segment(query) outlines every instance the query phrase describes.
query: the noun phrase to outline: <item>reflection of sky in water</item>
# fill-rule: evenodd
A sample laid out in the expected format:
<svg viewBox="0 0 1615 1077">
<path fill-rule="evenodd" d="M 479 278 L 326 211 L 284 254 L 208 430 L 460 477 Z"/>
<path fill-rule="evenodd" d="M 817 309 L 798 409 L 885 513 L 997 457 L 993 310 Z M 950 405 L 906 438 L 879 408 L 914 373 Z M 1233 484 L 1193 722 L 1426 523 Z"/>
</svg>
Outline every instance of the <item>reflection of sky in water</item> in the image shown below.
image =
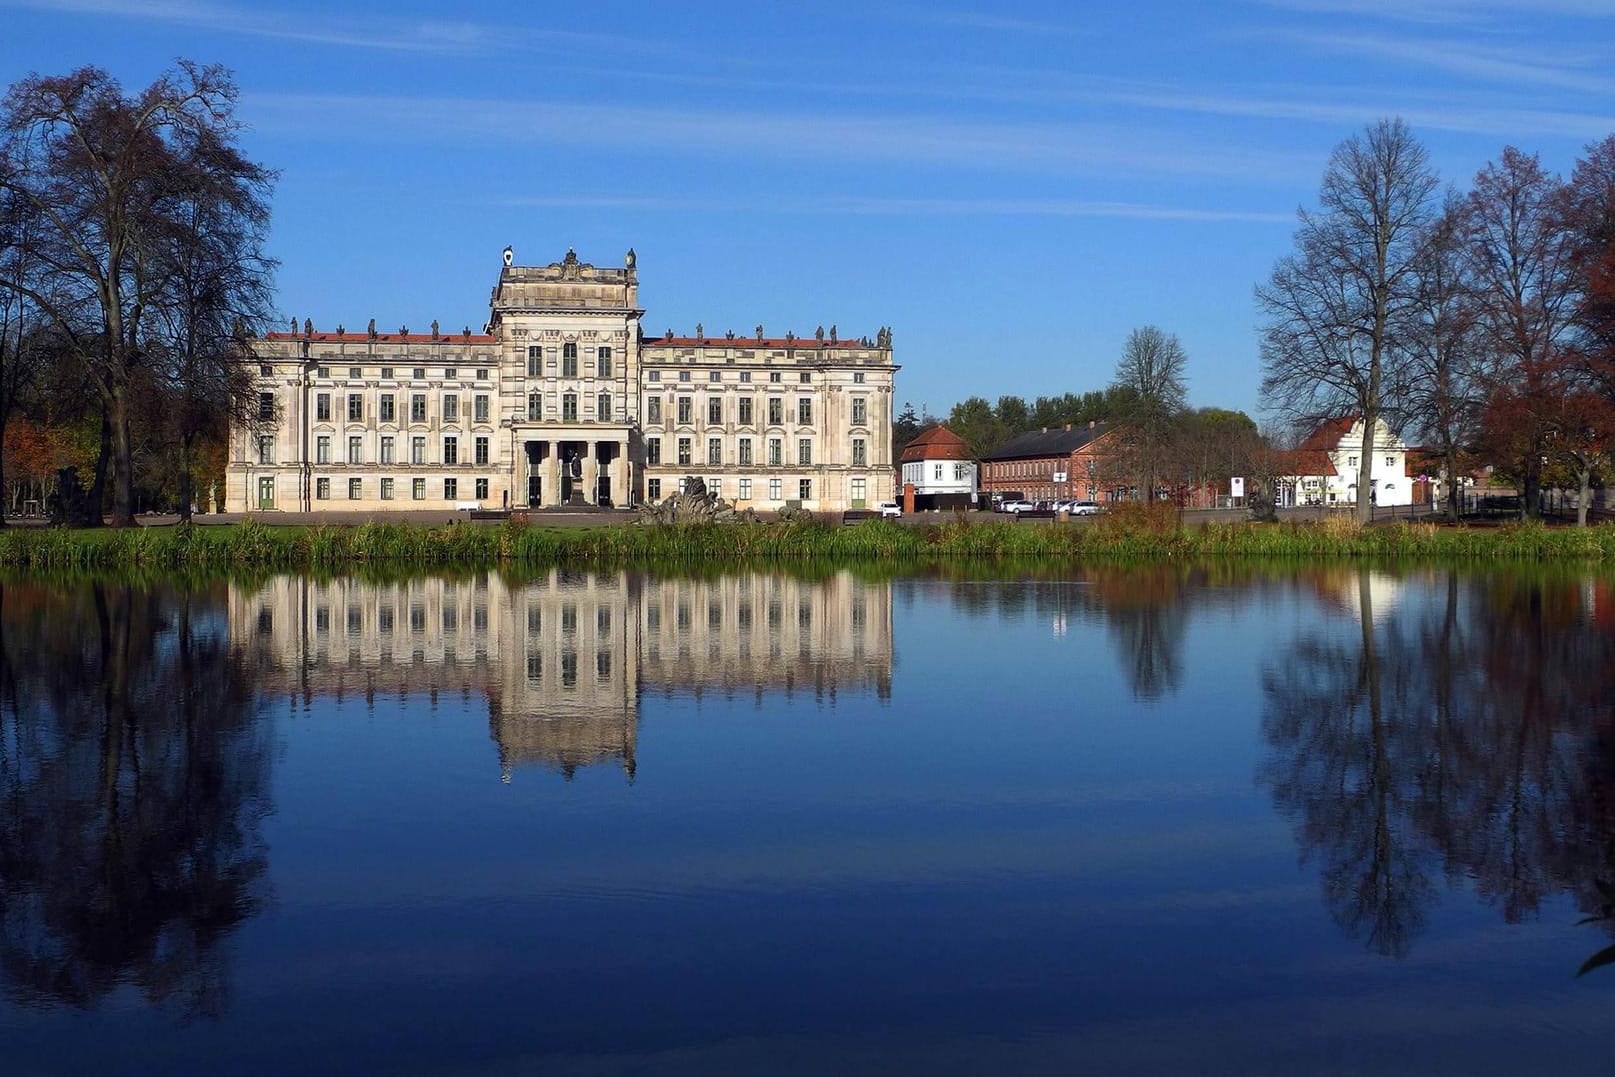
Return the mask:
<svg viewBox="0 0 1615 1077">
<path fill-rule="evenodd" d="M 1306 641 L 1349 664 L 1363 641 L 1357 578 L 1340 573 L 1219 580 L 1177 573 L 1013 583 L 905 580 L 864 589 L 889 613 L 890 694 L 830 663 L 854 661 L 832 604 L 817 598 L 805 625 L 818 633 L 795 657 L 818 687 L 769 683 L 769 664 L 710 653 L 732 682 L 714 690 L 638 665 L 631 781 L 617 756 L 562 772 L 524 763 L 505 785 L 483 688 L 416 694 L 272 699 L 274 814 L 263 822 L 275 902 L 229 940 L 233 997 L 224 1018 L 176 1027 L 132 998 L 90 1014 L 0 1008 L 0 1034 L 34 1072 L 147 1071 L 207 1058 L 235 1072 L 378 1069 L 398 1073 L 799 1072 L 1454 1072 L 1587 1071 L 1606 1059 L 1615 1025 L 1615 978 L 1570 976 L 1607 935 L 1584 927 L 1561 886 L 1517 925 L 1481 900 L 1454 859 L 1403 958 L 1384 957 L 1337 924 L 1319 890 L 1332 848 L 1304 836 L 1328 812 L 1278 811 L 1264 771 L 1291 764 L 1265 684 L 1291 670 L 1298 686 L 1331 684 Z M 1383 655 L 1381 721 L 1400 730 L 1391 765 L 1414 778 L 1392 809 L 1417 818 L 1418 780 L 1435 772 L 1403 727 L 1432 721 L 1416 649 L 1448 602 L 1444 576 L 1414 572 L 1367 590 L 1380 646 L 1408 652 L 1409 667 Z M 1490 659 L 1483 625 L 1518 613 L 1506 580 L 1465 580 L 1459 596 L 1471 668 Z M 1563 583 L 1546 603 L 1587 639 L 1586 584 Z M 1308 744 L 1331 714 L 1290 716 Z"/>
</svg>

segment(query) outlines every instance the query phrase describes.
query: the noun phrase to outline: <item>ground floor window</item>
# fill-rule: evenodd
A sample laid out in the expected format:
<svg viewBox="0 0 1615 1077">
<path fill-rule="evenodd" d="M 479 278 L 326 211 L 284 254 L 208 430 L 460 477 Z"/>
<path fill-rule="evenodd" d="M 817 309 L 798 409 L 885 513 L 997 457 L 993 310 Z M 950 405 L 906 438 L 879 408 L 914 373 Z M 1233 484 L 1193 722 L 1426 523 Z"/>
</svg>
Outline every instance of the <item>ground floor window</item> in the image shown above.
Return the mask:
<svg viewBox="0 0 1615 1077">
<path fill-rule="evenodd" d="M 489 498 L 489 480 L 486 478 L 479 478 L 475 480 L 475 496 L 479 501 Z"/>
<path fill-rule="evenodd" d="M 661 480 L 658 478 L 652 478 L 647 480 L 647 495 L 650 500 L 655 501 L 660 500 L 661 496 Z"/>
<path fill-rule="evenodd" d="M 751 497 L 751 479 L 747 478 L 742 478 L 738 480 L 739 491 L 738 496 L 738 500 L 749 500 Z"/>
<path fill-rule="evenodd" d="M 326 500 L 330 499 L 331 493 L 331 486 L 330 479 L 322 477 L 316 480 L 316 485 L 315 498 L 321 500 Z"/>
<path fill-rule="evenodd" d="M 348 481 L 348 498 L 351 500 L 358 500 L 362 498 L 362 480 L 358 478 L 350 478 Z"/>
<path fill-rule="evenodd" d="M 852 507 L 856 509 L 865 507 L 867 494 L 867 480 L 860 478 L 853 478 L 851 482 L 851 493 Z"/>
<path fill-rule="evenodd" d="M 380 481 L 380 498 L 383 500 L 390 500 L 394 499 L 395 481 L 393 478 L 382 478 Z"/>
<path fill-rule="evenodd" d="M 445 478 L 443 495 L 444 499 L 450 501 L 457 500 L 457 478 Z"/>
<path fill-rule="evenodd" d="M 274 492 L 275 480 L 271 477 L 259 478 L 258 485 L 259 508 L 273 508 L 275 491 Z"/>
<path fill-rule="evenodd" d="M 799 479 L 798 497 L 803 500 L 809 500 L 812 496 L 812 480 L 808 479 Z"/>
<path fill-rule="evenodd" d="M 769 481 L 769 499 L 777 501 L 782 499 L 782 480 L 777 478 L 771 478 Z"/>
<path fill-rule="evenodd" d="M 705 480 L 705 484 L 710 494 L 715 497 L 721 496 L 721 479 L 714 477 L 709 477 Z"/>
<path fill-rule="evenodd" d="M 426 480 L 423 478 L 414 478 L 412 481 L 412 498 L 415 500 L 424 500 L 426 495 Z"/>
</svg>

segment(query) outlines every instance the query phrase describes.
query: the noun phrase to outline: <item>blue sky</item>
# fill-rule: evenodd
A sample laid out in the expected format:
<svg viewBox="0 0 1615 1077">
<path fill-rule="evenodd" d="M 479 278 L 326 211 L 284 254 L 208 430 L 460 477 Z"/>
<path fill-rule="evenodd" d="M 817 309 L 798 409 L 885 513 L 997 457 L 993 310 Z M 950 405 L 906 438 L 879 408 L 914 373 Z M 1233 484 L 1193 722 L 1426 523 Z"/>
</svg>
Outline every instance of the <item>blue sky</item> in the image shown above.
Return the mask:
<svg viewBox="0 0 1615 1077">
<path fill-rule="evenodd" d="M 1428 147 L 1445 181 L 1463 185 L 1508 143 L 1540 153 L 1549 168 L 1567 172 L 1581 148 L 1615 129 L 1615 0 L 1136 0 L 1130 3 L 794 2 L 441 5 L 412 0 L 272 4 L 205 0 L 0 0 L 0 81 L 100 64 L 134 91 L 182 56 L 235 70 L 247 152 L 280 171 L 272 239 L 281 312 L 322 326 L 480 326 L 505 244 L 525 263 L 551 262 L 572 246 L 584 260 L 611 264 L 636 247 L 648 330 L 810 332 L 820 323 L 857 336 L 891 324 L 900 364 L 897 398 L 942 414 L 966 395 L 1042 395 L 1104 387 L 1129 329 L 1151 322 L 1179 335 L 1189 355 L 1190 401 L 1256 410 L 1258 371 L 1253 286 L 1290 247 L 1296 207 L 1311 203 L 1331 147 L 1377 117 L 1401 114 Z"/>
</svg>

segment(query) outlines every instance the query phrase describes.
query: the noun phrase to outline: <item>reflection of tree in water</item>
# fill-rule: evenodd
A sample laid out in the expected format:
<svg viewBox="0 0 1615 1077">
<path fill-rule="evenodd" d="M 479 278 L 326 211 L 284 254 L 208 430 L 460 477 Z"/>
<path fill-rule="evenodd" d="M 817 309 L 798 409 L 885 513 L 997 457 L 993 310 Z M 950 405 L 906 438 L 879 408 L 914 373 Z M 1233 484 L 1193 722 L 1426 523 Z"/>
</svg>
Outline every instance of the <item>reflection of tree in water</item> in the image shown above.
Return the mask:
<svg viewBox="0 0 1615 1077">
<path fill-rule="evenodd" d="M 1188 622 L 1191 587 L 1187 573 L 1169 566 L 1101 574 L 1093 587 L 1135 699 L 1156 700 L 1178 691 L 1182 675 L 1181 653 Z"/>
<path fill-rule="evenodd" d="M 1264 734 L 1273 752 L 1259 775 L 1279 806 L 1294 817 L 1303 855 L 1320 862 L 1326 902 L 1338 923 L 1381 953 L 1403 955 L 1422 926 L 1440 878 L 1455 886 L 1468 878 L 1481 898 L 1498 906 L 1509 923 L 1534 914 L 1549 894 L 1572 892 L 1584 909 L 1599 901 L 1594 878 L 1609 874 L 1614 816 L 1607 808 L 1611 756 L 1598 748 L 1611 731 L 1610 673 L 1615 667 L 1615 635 L 1589 628 L 1587 593 L 1574 581 L 1447 575 L 1431 604 L 1374 623 L 1371 577 L 1357 577 L 1359 624 L 1348 641 L 1309 636 L 1296 641 L 1264 674 Z"/>
<path fill-rule="evenodd" d="M 0 960 L 12 996 L 23 1003 L 93 1006 L 122 983 L 133 983 L 151 1000 L 190 1016 L 217 1015 L 227 1004 L 228 975 L 222 942 L 265 901 L 266 853 L 259 826 L 268 809 L 269 744 L 248 679 L 228 650 L 220 603 L 97 582 L 66 593 L 9 584 L 0 594 Z"/>
</svg>

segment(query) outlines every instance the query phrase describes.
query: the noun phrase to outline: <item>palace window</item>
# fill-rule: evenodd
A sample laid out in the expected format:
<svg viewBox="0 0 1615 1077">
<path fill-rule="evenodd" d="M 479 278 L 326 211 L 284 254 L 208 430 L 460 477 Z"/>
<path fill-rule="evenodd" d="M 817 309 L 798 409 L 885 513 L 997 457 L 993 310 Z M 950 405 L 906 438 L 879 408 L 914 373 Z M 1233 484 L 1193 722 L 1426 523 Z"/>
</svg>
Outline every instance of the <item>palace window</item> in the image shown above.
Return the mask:
<svg viewBox="0 0 1615 1077">
<path fill-rule="evenodd" d="M 691 381 L 691 375 L 690 371 L 685 370 L 679 372 L 678 380 L 681 382 L 687 382 Z"/>
<path fill-rule="evenodd" d="M 661 464 L 661 438 L 649 438 L 646 443 L 647 449 L 647 464 L 652 466 Z"/>
<path fill-rule="evenodd" d="M 717 396 L 710 396 L 707 401 L 707 420 L 709 424 L 717 425 L 722 423 L 722 398 Z"/>
<path fill-rule="evenodd" d="M 777 501 L 782 499 L 782 480 L 778 478 L 771 478 L 769 481 L 769 499 Z"/>
<path fill-rule="evenodd" d="M 658 395 L 647 398 L 647 422 L 654 424 L 658 424 L 662 421 L 661 408 L 662 401 Z"/>
<path fill-rule="evenodd" d="M 812 425 L 812 402 L 811 398 L 799 398 L 797 422 L 800 425 Z"/>
<path fill-rule="evenodd" d="M 647 481 L 647 496 L 650 501 L 659 501 L 661 497 L 661 480 L 658 478 L 649 478 Z"/>
<path fill-rule="evenodd" d="M 812 479 L 800 479 L 798 485 L 798 497 L 802 500 L 810 500 L 812 497 Z"/>
<path fill-rule="evenodd" d="M 445 436 L 443 444 L 443 464 L 448 465 L 458 465 L 457 436 Z"/>
<path fill-rule="evenodd" d="M 394 463 L 394 437 L 390 436 L 383 436 L 380 440 L 380 462 L 384 464 L 390 464 Z"/>
<path fill-rule="evenodd" d="M 611 394 L 607 393 L 601 393 L 597 395 L 596 408 L 597 419 L 602 422 L 607 422 L 611 420 Z"/>
<path fill-rule="evenodd" d="M 424 500 L 426 495 L 426 480 L 423 478 L 414 478 L 412 481 L 412 499 L 417 500 Z"/>
<path fill-rule="evenodd" d="M 647 375 L 647 380 L 651 382 L 659 382 L 661 379 L 659 370 L 650 370 Z"/>
<path fill-rule="evenodd" d="M 527 404 L 527 421 L 539 421 L 542 416 L 542 394 L 537 392 L 528 393 Z"/>
<path fill-rule="evenodd" d="M 860 371 L 854 373 L 854 384 L 865 384 L 865 373 Z"/>
<path fill-rule="evenodd" d="M 316 394 L 316 421 L 327 422 L 331 421 L 331 395 L 327 393 Z"/>
<path fill-rule="evenodd" d="M 449 501 L 457 500 L 458 494 L 457 478 L 444 478 L 443 499 Z"/>
<path fill-rule="evenodd" d="M 380 375 L 382 379 L 392 379 L 394 375 L 393 367 L 384 367 L 380 369 Z"/>
<path fill-rule="evenodd" d="M 610 346 L 602 346 L 597 349 L 597 377 L 608 378 L 612 376 L 612 350 Z"/>
<path fill-rule="evenodd" d="M 352 464 L 362 463 L 361 454 L 362 438 L 359 436 L 350 436 L 348 439 L 348 462 Z"/>
<path fill-rule="evenodd" d="M 273 421 L 275 417 L 275 398 L 272 392 L 261 392 L 259 396 L 258 417 L 260 421 L 265 422 Z"/>
<path fill-rule="evenodd" d="M 474 397 L 473 417 L 475 422 L 482 423 L 488 422 L 490 418 L 490 397 L 485 394 L 479 394 Z"/>
<path fill-rule="evenodd" d="M 411 398 L 411 422 L 425 422 L 427 417 L 427 399 L 425 394 L 413 394 Z"/>
<path fill-rule="evenodd" d="M 692 422 L 693 410 L 693 398 L 689 396 L 678 396 L 677 401 L 677 423 L 682 424 L 688 424 Z"/>
<path fill-rule="evenodd" d="M 458 394 L 446 394 L 443 399 L 443 422 L 448 423 L 457 423 L 459 419 Z"/>
<path fill-rule="evenodd" d="M 474 461 L 477 466 L 485 466 L 489 464 L 490 454 L 490 438 L 486 436 L 477 436 L 474 442 Z"/>
<path fill-rule="evenodd" d="M 478 368 L 476 371 L 476 380 L 480 382 L 488 380 L 489 372 L 487 368 Z"/>
<path fill-rule="evenodd" d="M 770 397 L 768 400 L 768 423 L 771 425 L 780 425 L 783 421 L 783 399 L 779 397 Z"/>
<path fill-rule="evenodd" d="M 489 480 L 486 478 L 479 478 L 475 480 L 475 496 L 479 501 L 489 498 Z"/>
<path fill-rule="evenodd" d="M 380 478 L 380 499 L 385 500 L 394 500 L 395 479 L 388 477 Z"/>
<path fill-rule="evenodd" d="M 770 438 L 768 441 L 768 466 L 782 466 L 782 439 L 778 438 Z"/>
<path fill-rule="evenodd" d="M 866 449 L 866 441 L 862 438 L 854 438 L 852 441 L 852 464 L 855 466 L 867 466 Z"/>
<path fill-rule="evenodd" d="M 316 463 L 328 465 L 331 461 L 331 437 L 324 435 L 316 437 Z"/>
<path fill-rule="evenodd" d="M 862 507 L 867 499 L 867 480 L 860 478 L 853 478 L 850 484 L 850 491 L 852 503 L 855 508 Z"/>
<path fill-rule="evenodd" d="M 782 382 L 782 376 L 780 372 L 776 371 L 772 371 L 769 375 L 769 379 L 770 383 L 778 383 Z"/>
<path fill-rule="evenodd" d="M 348 421 L 352 422 L 363 421 L 362 394 L 348 394 L 347 403 L 347 413 Z"/>
<path fill-rule="evenodd" d="M 738 413 L 737 418 L 738 423 L 742 425 L 751 425 L 753 421 L 753 399 L 749 397 L 740 397 L 737 402 Z"/>
<path fill-rule="evenodd" d="M 708 446 L 707 463 L 712 466 L 717 466 L 721 464 L 721 438 L 708 438 Z"/>
<path fill-rule="evenodd" d="M 443 370 L 443 377 L 446 379 L 455 379 L 457 376 L 457 369 L 453 367 L 448 367 Z"/>
<path fill-rule="evenodd" d="M 577 344 L 573 342 L 568 342 L 563 344 L 561 377 L 574 378 L 578 376 L 578 363 Z"/>
<path fill-rule="evenodd" d="M 273 377 L 273 370 L 271 365 L 267 364 L 260 364 L 259 369 L 261 377 Z"/>
<path fill-rule="evenodd" d="M 738 463 L 741 465 L 750 466 L 753 462 L 752 443 L 752 439 L 748 437 L 743 437 L 738 440 Z"/>
<path fill-rule="evenodd" d="M 424 380 L 426 375 L 425 372 L 425 368 L 412 368 L 412 378 L 415 380 Z"/>
<path fill-rule="evenodd" d="M 411 464 L 425 464 L 425 449 L 426 441 L 425 437 L 418 436 L 411 439 Z"/>
<path fill-rule="evenodd" d="M 379 407 L 379 419 L 383 422 L 395 422 L 395 394 L 385 393 L 380 396 Z"/>
<path fill-rule="evenodd" d="M 330 377 L 330 370 L 328 366 L 319 366 L 316 370 L 317 377 L 324 379 Z M 262 373 L 267 376 L 269 372 L 268 368 L 261 368 Z"/>
<path fill-rule="evenodd" d="M 799 448 L 798 459 L 799 465 L 810 465 L 812 462 L 812 440 L 804 437 L 799 440 Z"/>
<path fill-rule="evenodd" d="M 677 463 L 681 465 L 689 465 L 692 461 L 692 439 L 688 437 L 680 437 L 677 441 Z"/>
<path fill-rule="evenodd" d="M 327 477 L 321 477 L 316 480 L 315 497 L 319 500 L 329 500 L 331 495 L 331 480 Z"/>
<path fill-rule="evenodd" d="M 750 383 L 752 379 L 750 371 L 741 371 L 738 379 L 743 383 Z"/>
<path fill-rule="evenodd" d="M 527 377 L 540 377 L 542 373 L 542 362 L 543 350 L 541 346 L 529 346 L 527 350 Z"/>
<path fill-rule="evenodd" d="M 861 426 L 867 424 L 867 400 L 863 397 L 854 397 L 852 401 L 852 424 Z"/>
<path fill-rule="evenodd" d="M 738 494 L 738 500 L 749 500 L 751 497 L 751 478 L 740 478 L 738 482 L 739 489 Z"/>
<path fill-rule="evenodd" d="M 362 480 L 358 478 L 350 478 L 348 481 L 348 498 L 351 500 L 358 500 L 362 499 Z"/>
<path fill-rule="evenodd" d="M 578 397 L 576 393 L 567 392 L 562 395 L 562 421 L 575 423 L 578 419 Z"/>
</svg>

